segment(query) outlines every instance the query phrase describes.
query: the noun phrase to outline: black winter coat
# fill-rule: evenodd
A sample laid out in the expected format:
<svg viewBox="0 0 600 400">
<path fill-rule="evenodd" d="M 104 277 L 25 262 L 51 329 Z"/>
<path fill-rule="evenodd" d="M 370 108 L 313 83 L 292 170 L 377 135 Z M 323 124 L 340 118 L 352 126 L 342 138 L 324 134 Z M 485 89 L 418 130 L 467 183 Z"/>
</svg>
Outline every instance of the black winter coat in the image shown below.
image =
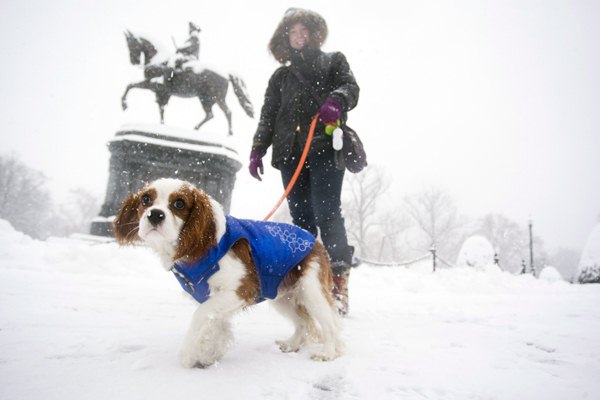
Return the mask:
<svg viewBox="0 0 600 400">
<path fill-rule="evenodd" d="M 359 89 L 345 56 L 340 52 L 325 53 L 317 49 L 305 49 L 293 54 L 291 64 L 310 82 L 320 98 L 318 103 L 311 93 L 311 90 L 301 83 L 288 66 L 282 66 L 275 71 L 269 81 L 258 127 L 253 140 L 253 149 L 265 153 L 269 146 L 273 145 L 272 156 L 272 166 L 279 169 L 280 163 L 291 155 L 302 153 L 311 123 L 323 102 L 329 97 L 335 98 L 342 106 L 343 110 L 341 120 L 346 121 L 347 112 L 356 106 L 359 95 Z M 324 125 L 318 122 L 309 154 L 321 151 L 332 151 L 331 137 L 324 134 Z"/>
</svg>

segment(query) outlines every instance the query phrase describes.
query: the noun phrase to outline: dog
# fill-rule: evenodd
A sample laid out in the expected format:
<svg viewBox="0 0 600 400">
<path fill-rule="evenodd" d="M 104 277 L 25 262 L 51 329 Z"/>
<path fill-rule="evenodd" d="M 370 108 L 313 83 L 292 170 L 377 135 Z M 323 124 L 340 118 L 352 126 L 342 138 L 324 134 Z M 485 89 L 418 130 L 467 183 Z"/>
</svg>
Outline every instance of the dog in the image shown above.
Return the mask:
<svg viewBox="0 0 600 400">
<path fill-rule="evenodd" d="M 330 361 L 341 355 L 344 346 L 340 337 L 340 322 L 332 296 L 333 281 L 328 255 L 323 245 L 308 232 L 289 224 L 240 220 L 224 214 L 222 206 L 206 193 L 188 182 L 165 177 L 148 184 L 135 194 L 130 194 L 123 202 L 113 226 L 116 240 L 122 245 L 144 242 L 158 254 L 165 269 L 172 272 L 184 290 L 199 302 L 184 340 L 180 355 L 183 366 L 204 368 L 220 360 L 233 340 L 229 319 L 237 312 L 267 299 L 272 301 L 276 309 L 293 321 L 295 331 L 289 339 L 275 341 L 282 352 L 298 352 L 311 338 L 322 344 L 322 348 L 310 356 L 315 361 Z"/>
</svg>

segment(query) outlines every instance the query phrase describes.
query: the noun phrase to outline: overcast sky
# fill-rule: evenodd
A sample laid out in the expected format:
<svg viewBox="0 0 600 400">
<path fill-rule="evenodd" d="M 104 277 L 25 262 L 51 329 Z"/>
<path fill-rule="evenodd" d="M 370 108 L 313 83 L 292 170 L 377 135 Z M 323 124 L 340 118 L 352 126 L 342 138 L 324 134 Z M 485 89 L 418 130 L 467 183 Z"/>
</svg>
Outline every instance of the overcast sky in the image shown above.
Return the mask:
<svg viewBox="0 0 600 400">
<path fill-rule="evenodd" d="M 393 180 L 392 191 L 398 204 L 403 196 L 433 185 L 448 191 L 463 213 L 475 218 L 489 212 L 499 212 L 524 225 L 531 216 L 537 233 L 551 249 L 560 246 L 582 248 L 600 212 L 600 1 L 402 1 L 393 3 L 373 1 L 155 1 L 105 1 L 101 2 L 4 0 L 1 7 L 0 26 L 3 66 L 0 81 L 3 154 L 14 152 L 30 165 L 47 173 L 57 194 L 79 185 L 103 197 L 108 175 L 108 152 L 105 145 L 123 123 L 158 123 L 158 112 L 151 92 L 135 91 L 129 95 L 129 110 L 122 112 L 119 100 L 127 84 L 142 79 L 141 70 L 129 64 L 124 29 L 151 34 L 168 50 L 185 41 L 190 20 L 201 26 L 201 60 L 244 77 L 256 109 L 260 109 L 267 80 L 277 65 L 265 48 L 285 9 L 292 5 L 316 10 L 326 18 L 331 32 L 324 51 L 343 50 L 361 87 L 361 99 L 349 122 L 364 139 L 371 164 L 381 165 Z M 265 182 L 259 184 L 248 175 L 245 168 L 238 174 L 232 209 L 245 217 L 262 218 L 280 194 L 279 172 L 268 168 Z M 227 100 L 234 114 L 234 144 L 245 164 L 257 121 L 248 119 L 233 96 Z M 197 101 L 173 98 L 166 110 L 166 123 L 181 127 L 192 127 L 204 117 Z M 226 136 L 225 119 L 215 107 L 215 119 L 206 125 L 205 130 Z"/>
</svg>

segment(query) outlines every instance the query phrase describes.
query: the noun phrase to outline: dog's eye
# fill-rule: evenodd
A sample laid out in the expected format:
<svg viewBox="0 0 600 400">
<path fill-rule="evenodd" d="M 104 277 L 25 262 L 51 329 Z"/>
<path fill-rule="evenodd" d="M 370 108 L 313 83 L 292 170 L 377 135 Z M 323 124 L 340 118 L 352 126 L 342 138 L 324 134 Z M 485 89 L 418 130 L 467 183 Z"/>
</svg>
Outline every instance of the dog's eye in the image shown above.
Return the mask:
<svg viewBox="0 0 600 400">
<path fill-rule="evenodd" d="M 180 210 L 184 208 L 185 207 L 185 203 L 182 199 L 178 199 L 173 202 L 173 207 Z"/>
<path fill-rule="evenodd" d="M 145 194 L 147 195 L 143 195 L 141 199 L 141 204 L 144 206 L 150 205 L 151 199 L 150 195 Z"/>
</svg>

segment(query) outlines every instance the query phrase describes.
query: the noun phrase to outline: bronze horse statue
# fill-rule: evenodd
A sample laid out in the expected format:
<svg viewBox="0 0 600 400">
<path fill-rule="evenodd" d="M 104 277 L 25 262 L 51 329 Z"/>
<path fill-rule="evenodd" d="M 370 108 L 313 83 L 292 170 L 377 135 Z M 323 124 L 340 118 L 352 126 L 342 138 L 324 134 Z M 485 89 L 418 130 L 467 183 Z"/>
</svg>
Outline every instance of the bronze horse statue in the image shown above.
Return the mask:
<svg viewBox="0 0 600 400">
<path fill-rule="evenodd" d="M 214 71 L 207 69 L 196 70 L 183 64 L 181 69 L 170 66 L 168 60 L 153 60 L 158 54 L 156 47 L 148 40 L 142 37 L 136 36 L 127 30 L 125 34 L 130 54 L 130 60 L 133 65 L 140 65 L 142 54 L 144 65 L 144 81 L 128 85 L 122 99 L 122 107 L 125 111 L 127 107 L 126 98 L 129 90 L 136 88 L 150 90 L 155 93 L 156 101 L 159 107 L 160 121 L 164 125 L 164 109 L 172 95 L 187 98 L 198 97 L 205 112 L 205 118 L 194 129 L 199 129 L 203 124 L 213 118 L 212 107 L 216 103 L 224 113 L 227 119 L 229 130 L 229 136 L 233 134 L 231 126 L 231 112 L 228 107 L 225 100 L 230 81 L 241 106 L 249 117 L 253 118 L 254 111 L 245 88 L 245 83 L 239 77 L 229 74 L 228 79 Z M 154 79 L 162 77 L 162 81 Z"/>
</svg>

